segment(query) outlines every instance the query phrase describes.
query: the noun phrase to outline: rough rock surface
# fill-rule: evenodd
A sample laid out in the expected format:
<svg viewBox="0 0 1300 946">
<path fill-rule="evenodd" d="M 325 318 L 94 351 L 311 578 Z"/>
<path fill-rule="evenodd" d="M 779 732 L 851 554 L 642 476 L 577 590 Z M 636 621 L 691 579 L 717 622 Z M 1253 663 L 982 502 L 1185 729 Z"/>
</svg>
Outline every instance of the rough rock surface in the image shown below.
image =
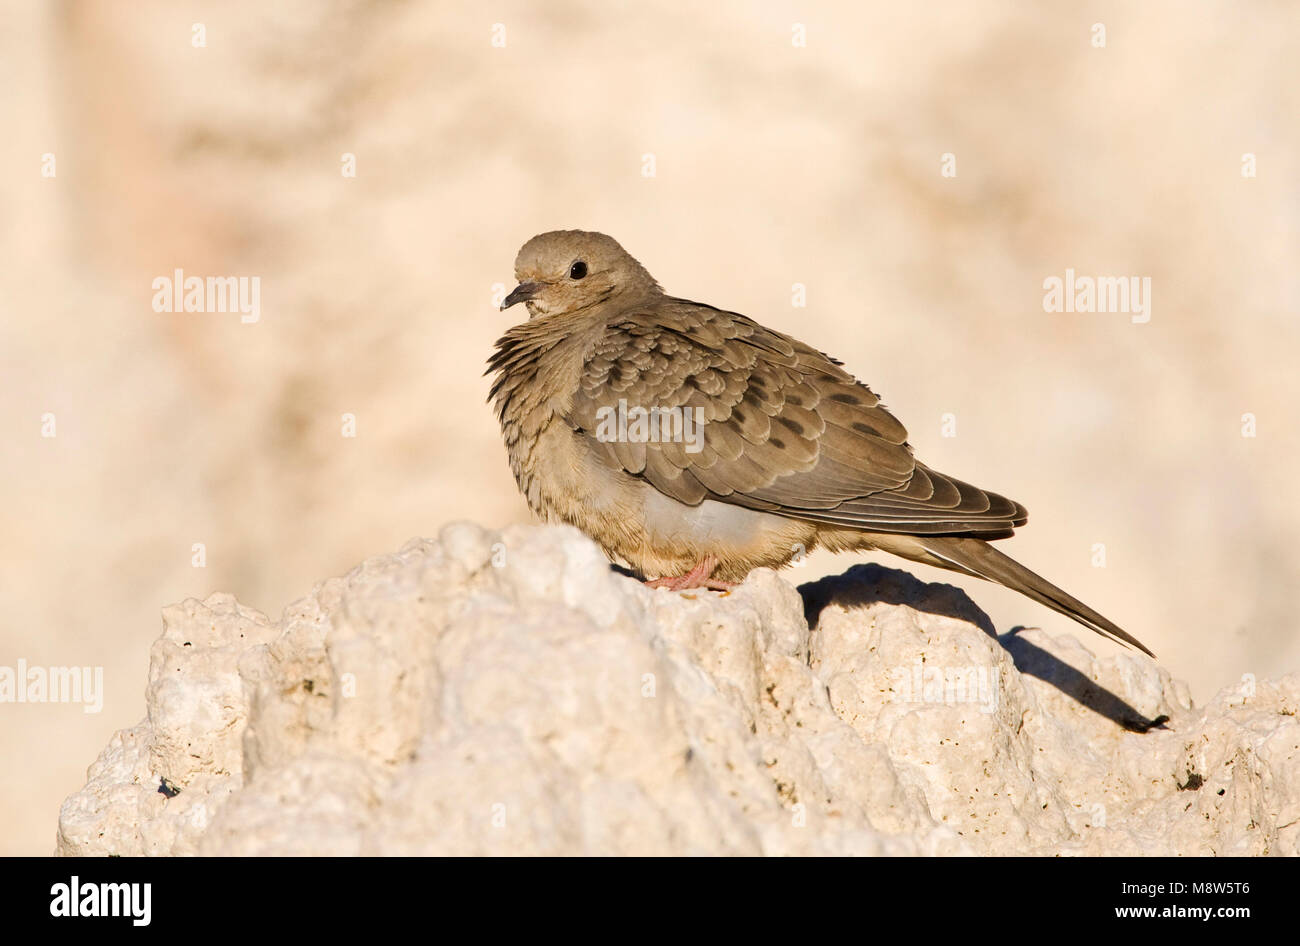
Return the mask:
<svg viewBox="0 0 1300 946">
<path fill-rule="evenodd" d="M 1198 710 L 1166 670 L 1128 652 L 1099 661 L 1073 639 L 1029 631 L 998 637 L 963 592 L 874 565 L 799 589 L 763 569 L 730 595 L 655 592 L 610 569 L 597 547 L 567 527 L 517 527 L 498 532 L 458 523 L 322 584 L 273 622 L 222 594 L 168 608 L 151 658 L 147 719 L 115 735 L 60 811 L 57 852 L 67 855 L 208 854 L 1295 854 L 1300 830 L 1300 674 L 1222 694 Z"/>
</svg>

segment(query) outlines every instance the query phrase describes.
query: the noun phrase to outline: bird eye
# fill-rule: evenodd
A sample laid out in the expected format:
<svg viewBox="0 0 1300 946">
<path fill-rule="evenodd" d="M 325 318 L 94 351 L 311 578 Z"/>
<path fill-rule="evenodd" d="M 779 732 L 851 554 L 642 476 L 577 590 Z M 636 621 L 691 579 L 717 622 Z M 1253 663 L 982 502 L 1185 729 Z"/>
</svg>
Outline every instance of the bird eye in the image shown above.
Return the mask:
<svg viewBox="0 0 1300 946">
<path fill-rule="evenodd" d="M 588 270 L 587 265 L 584 261 L 579 260 L 573 263 L 570 269 L 569 274 L 570 278 L 577 280 L 584 278 L 587 274 Z"/>
</svg>

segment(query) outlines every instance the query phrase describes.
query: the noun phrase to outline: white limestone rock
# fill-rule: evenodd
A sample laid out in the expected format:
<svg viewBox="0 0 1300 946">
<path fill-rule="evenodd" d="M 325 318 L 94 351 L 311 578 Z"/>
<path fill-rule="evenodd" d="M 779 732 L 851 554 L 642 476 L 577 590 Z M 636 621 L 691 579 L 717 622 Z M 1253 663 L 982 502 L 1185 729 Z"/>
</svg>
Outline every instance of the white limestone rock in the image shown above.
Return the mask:
<svg viewBox="0 0 1300 946">
<path fill-rule="evenodd" d="M 959 590 L 872 565 L 797 590 L 775 573 L 760 569 L 732 594 L 654 592 L 611 570 L 599 550 L 573 529 L 517 526 L 498 532 L 457 523 L 318 586 L 274 623 L 223 594 L 169 608 L 151 659 L 147 720 L 115 735 L 60 811 L 58 853 L 67 855 L 212 854 L 1296 854 L 1300 824 L 1300 673 L 1193 708 L 1184 688 L 1147 658 L 1128 653 L 1099 661 L 1074 639 L 1031 631 L 996 638 L 986 617 Z M 1133 731 L 1162 715 L 1169 721 L 1146 732 Z"/>
</svg>

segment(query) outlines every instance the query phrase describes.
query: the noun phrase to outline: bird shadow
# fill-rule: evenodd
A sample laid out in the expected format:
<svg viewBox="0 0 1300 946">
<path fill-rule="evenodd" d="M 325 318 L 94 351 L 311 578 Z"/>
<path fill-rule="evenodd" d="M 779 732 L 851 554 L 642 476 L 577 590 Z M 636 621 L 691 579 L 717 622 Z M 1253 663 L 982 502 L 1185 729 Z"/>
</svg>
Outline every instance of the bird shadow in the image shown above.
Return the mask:
<svg viewBox="0 0 1300 946">
<path fill-rule="evenodd" d="M 1049 652 L 1018 635 L 1023 627 L 1017 626 L 1005 635 L 998 635 L 991 620 L 963 590 L 952 585 L 924 582 L 907 572 L 871 563 L 855 565 L 843 573 L 800 585 L 798 591 L 803 600 L 805 616 L 810 629 L 815 631 L 823 611 L 830 605 L 837 605 L 847 610 L 865 608 L 878 603 L 906 606 L 918 611 L 972 623 L 998 642 L 1010 655 L 1018 671 L 1046 682 L 1081 705 L 1129 731 L 1143 734 L 1155 728 L 1164 728 L 1167 715 L 1149 719 L 1121 698 Z"/>
<path fill-rule="evenodd" d="M 800 585 L 797 590 L 803 599 L 805 617 L 811 630 L 816 630 L 822 611 L 833 603 L 847 610 L 865 608 L 878 603 L 907 606 L 916 610 L 973 623 L 994 639 L 998 636 L 991 620 L 969 597 L 963 590 L 952 585 L 927 583 L 904 571 L 871 563 L 854 565 L 844 573 Z"/>
<path fill-rule="evenodd" d="M 1131 732 L 1145 733 L 1155 729 L 1165 729 L 1170 717 L 1162 715 L 1149 719 L 1117 695 L 1103 687 L 1080 671 L 1056 657 L 1046 650 L 1019 636 L 1024 627 L 1018 625 L 998 639 L 1011 655 L 1015 665 L 1020 672 L 1045 681 L 1080 704 L 1109 719 Z"/>
</svg>

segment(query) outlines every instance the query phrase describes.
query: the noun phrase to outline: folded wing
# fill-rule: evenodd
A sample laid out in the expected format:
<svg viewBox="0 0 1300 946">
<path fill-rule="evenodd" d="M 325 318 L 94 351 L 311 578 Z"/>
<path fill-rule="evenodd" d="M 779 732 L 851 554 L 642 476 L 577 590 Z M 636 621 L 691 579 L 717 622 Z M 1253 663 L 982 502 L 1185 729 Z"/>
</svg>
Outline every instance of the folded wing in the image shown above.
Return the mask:
<svg viewBox="0 0 1300 946">
<path fill-rule="evenodd" d="M 905 429 L 881 404 L 877 396 L 826 355 L 740 315 L 683 300 L 661 300 L 652 311 L 624 313 L 608 325 L 590 353 L 566 418 L 573 429 L 591 438 L 593 447 L 611 467 L 646 480 L 660 491 L 691 506 L 710 499 L 843 528 L 914 534 L 1004 535 L 1027 520 L 1022 505 L 931 470 L 914 460 Z M 620 440 L 616 419 L 621 408 L 625 418 L 639 410 L 658 413 L 660 441 L 638 441 L 634 424 Z M 671 418 L 666 436 L 663 417 Z"/>
</svg>

